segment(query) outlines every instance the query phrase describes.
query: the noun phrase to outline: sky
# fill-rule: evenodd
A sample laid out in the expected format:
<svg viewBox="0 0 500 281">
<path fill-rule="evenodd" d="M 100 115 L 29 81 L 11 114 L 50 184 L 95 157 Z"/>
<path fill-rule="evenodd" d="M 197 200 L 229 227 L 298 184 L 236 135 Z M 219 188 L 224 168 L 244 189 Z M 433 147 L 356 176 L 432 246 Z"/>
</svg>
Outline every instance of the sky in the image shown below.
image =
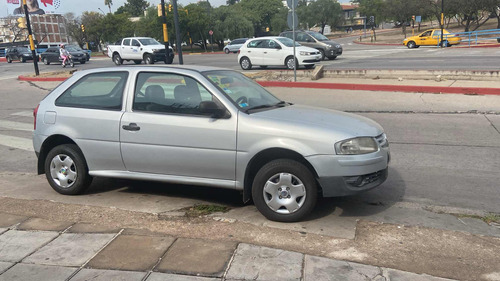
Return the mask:
<svg viewBox="0 0 500 281">
<path fill-rule="evenodd" d="M 104 0 L 87 0 L 83 1 L 77 0 L 38 0 L 40 7 L 49 11 L 51 8 L 61 14 L 71 12 L 78 16 L 85 11 L 94 11 L 99 12 L 101 8 L 101 11 L 108 12 L 108 7 L 104 5 Z M 14 8 L 19 5 L 11 4 L 6 4 L 10 2 L 17 2 L 23 0 L 0 0 L 0 17 L 5 17 L 13 12 Z M 125 3 L 127 0 L 113 0 L 112 10 L 113 12 Z M 226 4 L 226 0 L 208 0 L 214 7 Z M 186 5 L 194 2 L 198 2 L 198 0 L 178 0 L 178 5 Z M 155 6 L 160 3 L 160 0 L 148 0 L 149 3 Z M 350 0 L 338 0 L 342 3 L 348 3 Z M 52 4 L 47 5 L 48 8 L 44 8 L 43 2 Z M 58 5 L 57 9 L 53 8 Z M 168 3 L 168 0 L 164 1 Z"/>
</svg>

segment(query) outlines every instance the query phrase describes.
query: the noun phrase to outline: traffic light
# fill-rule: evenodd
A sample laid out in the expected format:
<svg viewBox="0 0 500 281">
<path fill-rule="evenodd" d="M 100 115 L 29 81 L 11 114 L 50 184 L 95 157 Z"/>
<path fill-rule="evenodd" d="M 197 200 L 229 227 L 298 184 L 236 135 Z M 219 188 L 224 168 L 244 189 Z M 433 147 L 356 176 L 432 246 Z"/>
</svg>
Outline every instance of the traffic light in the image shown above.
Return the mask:
<svg viewBox="0 0 500 281">
<path fill-rule="evenodd" d="M 266 32 L 269 32 L 270 28 L 268 27 L 266 27 Z"/>
<path fill-rule="evenodd" d="M 169 4 L 168 9 L 169 12 L 173 11 L 172 10 L 172 6 L 173 5 Z"/>
<path fill-rule="evenodd" d="M 85 27 L 82 23 L 81 25 L 80 28 L 81 26 L 81 31 L 84 32 L 85 32 Z"/>
<path fill-rule="evenodd" d="M 27 28 L 26 22 L 26 18 L 22 17 L 18 17 L 20 18 L 17 18 L 18 26 L 20 28 Z"/>
<path fill-rule="evenodd" d="M 158 4 L 157 7 L 158 17 L 161 17 L 162 15 L 162 13 L 161 4 Z"/>
<path fill-rule="evenodd" d="M 374 25 L 375 23 L 375 17 L 374 16 L 370 16 L 369 21 L 370 25 Z"/>
</svg>

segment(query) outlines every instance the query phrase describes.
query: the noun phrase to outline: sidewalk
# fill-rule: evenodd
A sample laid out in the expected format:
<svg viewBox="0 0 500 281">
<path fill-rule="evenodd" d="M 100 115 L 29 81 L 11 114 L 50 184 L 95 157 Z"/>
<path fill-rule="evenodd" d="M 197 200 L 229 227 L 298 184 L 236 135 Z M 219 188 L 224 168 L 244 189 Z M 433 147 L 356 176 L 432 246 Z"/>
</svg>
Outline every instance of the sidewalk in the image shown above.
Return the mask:
<svg viewBox="0 0 500 281">
<path fill-rule="evenodd" d="M 392 269 L 324 258 L 300 253 L 236 242 L 201 239 L 193 239 L 156 234 L 135 229 L 115 229 L 104 226 L 70 222 L 58 222 L 0 213 L 0 281 L 45 280 L 146 280 L 150 281 L 161 280 L 189 281 L 236 280 L 403 280 L 451 280 Z"/>
</svg>

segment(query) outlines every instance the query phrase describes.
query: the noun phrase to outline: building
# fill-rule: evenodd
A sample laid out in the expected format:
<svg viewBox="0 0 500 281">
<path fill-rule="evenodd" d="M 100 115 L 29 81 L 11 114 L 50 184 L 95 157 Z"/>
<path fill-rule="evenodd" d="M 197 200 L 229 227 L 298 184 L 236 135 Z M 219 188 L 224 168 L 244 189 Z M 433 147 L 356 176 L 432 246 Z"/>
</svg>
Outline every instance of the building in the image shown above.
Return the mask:
<svg viewBox="0 0 500 281">
<path fill-rule="evenodd" d="M 365 18 L 360 16 L 360 14 L 358 10 L 357 10 L 359 6 L 351 3 L 352 4 L 341 4 L 342 9 L 344 14 L 344 24 L 341 28 L 348 28 L 359 29 L 364 27 L 364 22 Z"/>
</svg>

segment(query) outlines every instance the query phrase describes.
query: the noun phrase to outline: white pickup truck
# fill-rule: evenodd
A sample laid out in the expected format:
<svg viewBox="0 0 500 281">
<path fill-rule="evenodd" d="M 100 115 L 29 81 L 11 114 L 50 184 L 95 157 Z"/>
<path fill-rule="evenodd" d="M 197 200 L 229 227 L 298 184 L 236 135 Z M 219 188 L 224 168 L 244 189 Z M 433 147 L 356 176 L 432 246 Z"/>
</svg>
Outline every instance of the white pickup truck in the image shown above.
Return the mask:
<svg viewBox="0 0 500 281">
<path fill-rule="evenodd" d="M 167 60 L 165 49 L 165 46 L 154 39 L 149 37 L 127 37 L 129 38 L 124 38 L 116 42 L 115 45 L 108 45 L 108 56 L 113 60 L 116 65 L 121 65 L 124 60 L 129 61 L 134 61 L 135 64 L 139 64 L 143 61 L 147 64 L 153 64 L 158 61 L 162 61 L 168 64 L 172 63 L 174 56 L 173 47 L 169 46 L 169 59 Z"/>
</svg>

